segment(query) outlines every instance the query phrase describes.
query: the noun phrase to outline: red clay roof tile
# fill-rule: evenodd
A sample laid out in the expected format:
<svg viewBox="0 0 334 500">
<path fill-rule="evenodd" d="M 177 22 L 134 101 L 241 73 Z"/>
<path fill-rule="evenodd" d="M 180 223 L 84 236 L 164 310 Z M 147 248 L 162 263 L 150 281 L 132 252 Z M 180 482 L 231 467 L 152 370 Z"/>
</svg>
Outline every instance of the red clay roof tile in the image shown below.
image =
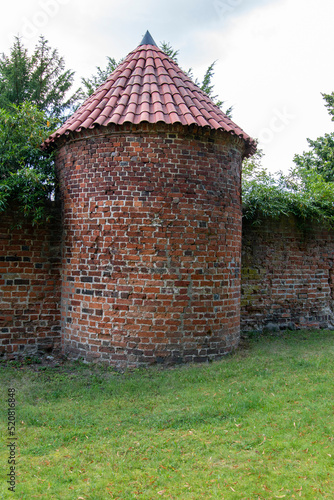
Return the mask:
<svg viewBox="0 0 334 500">
<path fill-rule="evenodd" d="M 256 149 L 256 144 L 248 135 L 222 112 L 200 88 L 192 82 L 188 76 L 161 50 L 156 45 L 141 45 L 132 51 L 107 79 L 60 128 L 44 142 L 45 148 L 62 136 L 82 129 L 128 122 L 136 124 L 143 122 L 155 123 L 164 122 L 168 124 L 179 123 L 183 125 L 195 125 L 225 131 L 241 137 L 246 143 L 247 154 L 253 154 Z"/>
</svg>

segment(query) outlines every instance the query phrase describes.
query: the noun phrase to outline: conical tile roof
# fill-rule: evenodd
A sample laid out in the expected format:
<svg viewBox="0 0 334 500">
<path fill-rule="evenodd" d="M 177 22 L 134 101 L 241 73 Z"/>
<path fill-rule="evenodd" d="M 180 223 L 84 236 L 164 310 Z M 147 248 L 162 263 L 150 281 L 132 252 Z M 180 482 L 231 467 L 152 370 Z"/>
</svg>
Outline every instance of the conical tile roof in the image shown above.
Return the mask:
<svg viewBox="0 0 334 500">
<path fill-rule="evenodd" d="M 121 125 L 126 123 L 139 124 L 143 122 L 174 124 L 179 123 L 185 126 L 194 125 L 225 131 L 237 135 L 246 142 L 246 152 L 249 156 L 256 151 L 256 144 L 246 133 L 224 114 L 198 86 L 179 68 L 177 64 L 160 49 L 156 45 L 151 35 L 147 32 L 141 44 L 129 54 L 109 77 L 58 130 L 45 141 L 44 145 L 48 146 L 62 136 L 74 132 L 79 132 L 83 129 L 91 129 L 97 126 L 107 126 L 111 124 Z"/>
</svg>

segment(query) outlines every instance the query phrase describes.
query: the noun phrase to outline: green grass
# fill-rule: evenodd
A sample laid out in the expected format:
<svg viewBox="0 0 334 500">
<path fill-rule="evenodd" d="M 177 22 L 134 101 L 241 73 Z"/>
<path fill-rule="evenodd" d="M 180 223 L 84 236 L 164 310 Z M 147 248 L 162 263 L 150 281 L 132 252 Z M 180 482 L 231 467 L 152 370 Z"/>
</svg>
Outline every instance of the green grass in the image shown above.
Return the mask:
<svg viewBox="0 0 334 500">
<path fill-rule="evenodd" d="M 0 366 L 1 420 L 1 444 L 0 463 L 2 478 L 7 474 L 8 443 L 6 398 L 8 387 L 15 387 L 17 394 L 17 485 L 15 494 L 8 492 L 5 481 L 0 481 L 0 498 L 39 499 L 167 499 L 309 499 L 334 498 L 334 398 L 334 333 L 328 331 L 288 332 L 279 337 L 262 337 L 252 340 L 235 354 L 212 364 L 184 366 L 168 369 L 151 368 L 119 374 L 109 369 L 77 363 L 51 368 L 40 366 Z"/>
</svg>

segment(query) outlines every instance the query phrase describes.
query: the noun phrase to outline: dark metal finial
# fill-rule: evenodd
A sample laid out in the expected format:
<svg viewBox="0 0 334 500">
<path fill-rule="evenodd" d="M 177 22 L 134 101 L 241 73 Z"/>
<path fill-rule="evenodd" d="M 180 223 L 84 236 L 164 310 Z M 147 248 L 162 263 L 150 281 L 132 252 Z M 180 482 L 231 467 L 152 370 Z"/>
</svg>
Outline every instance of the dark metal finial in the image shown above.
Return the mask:
<svg viewBox="0 0 334 500">
<path fill-rule="evenodd" d="M 145 33 L 143 40 L 140 44 L 141 45 L 152 45 L 157 46 L 157 45 L 151 35 L 147 29 L 146 35 Z"/>
</svg>

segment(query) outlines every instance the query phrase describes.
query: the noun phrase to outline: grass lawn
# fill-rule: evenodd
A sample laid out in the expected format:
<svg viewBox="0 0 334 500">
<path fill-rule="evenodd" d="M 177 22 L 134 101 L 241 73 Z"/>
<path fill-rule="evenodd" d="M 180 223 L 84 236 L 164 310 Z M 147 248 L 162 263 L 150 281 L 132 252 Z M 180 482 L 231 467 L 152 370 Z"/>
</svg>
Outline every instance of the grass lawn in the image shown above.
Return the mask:
<svg viewBox="0 0 334 500">
<path fill-rule="evenodd" d="M 334 333 L 328 331 L 287 332 L 278 337 L 262 337 L 250 340 L 234 354 L 212 364 L 192 365 L 163 369 L 157 367 L 120 374 L 110 369 L 78 363 L 65 363 L 55 367 L 33 366 L 15 366 L 0 364 L 0 383 L 1 399 L 0 498 L 85 500 L 118 499 L 277 499 L 311 499 L 334 498 Z M 16 463 L 17 481 L 15 494 L 7 491 L 6 476 L 8 472 L 7 390 L 12 386 L 16 391 Z"/>
</svg>

